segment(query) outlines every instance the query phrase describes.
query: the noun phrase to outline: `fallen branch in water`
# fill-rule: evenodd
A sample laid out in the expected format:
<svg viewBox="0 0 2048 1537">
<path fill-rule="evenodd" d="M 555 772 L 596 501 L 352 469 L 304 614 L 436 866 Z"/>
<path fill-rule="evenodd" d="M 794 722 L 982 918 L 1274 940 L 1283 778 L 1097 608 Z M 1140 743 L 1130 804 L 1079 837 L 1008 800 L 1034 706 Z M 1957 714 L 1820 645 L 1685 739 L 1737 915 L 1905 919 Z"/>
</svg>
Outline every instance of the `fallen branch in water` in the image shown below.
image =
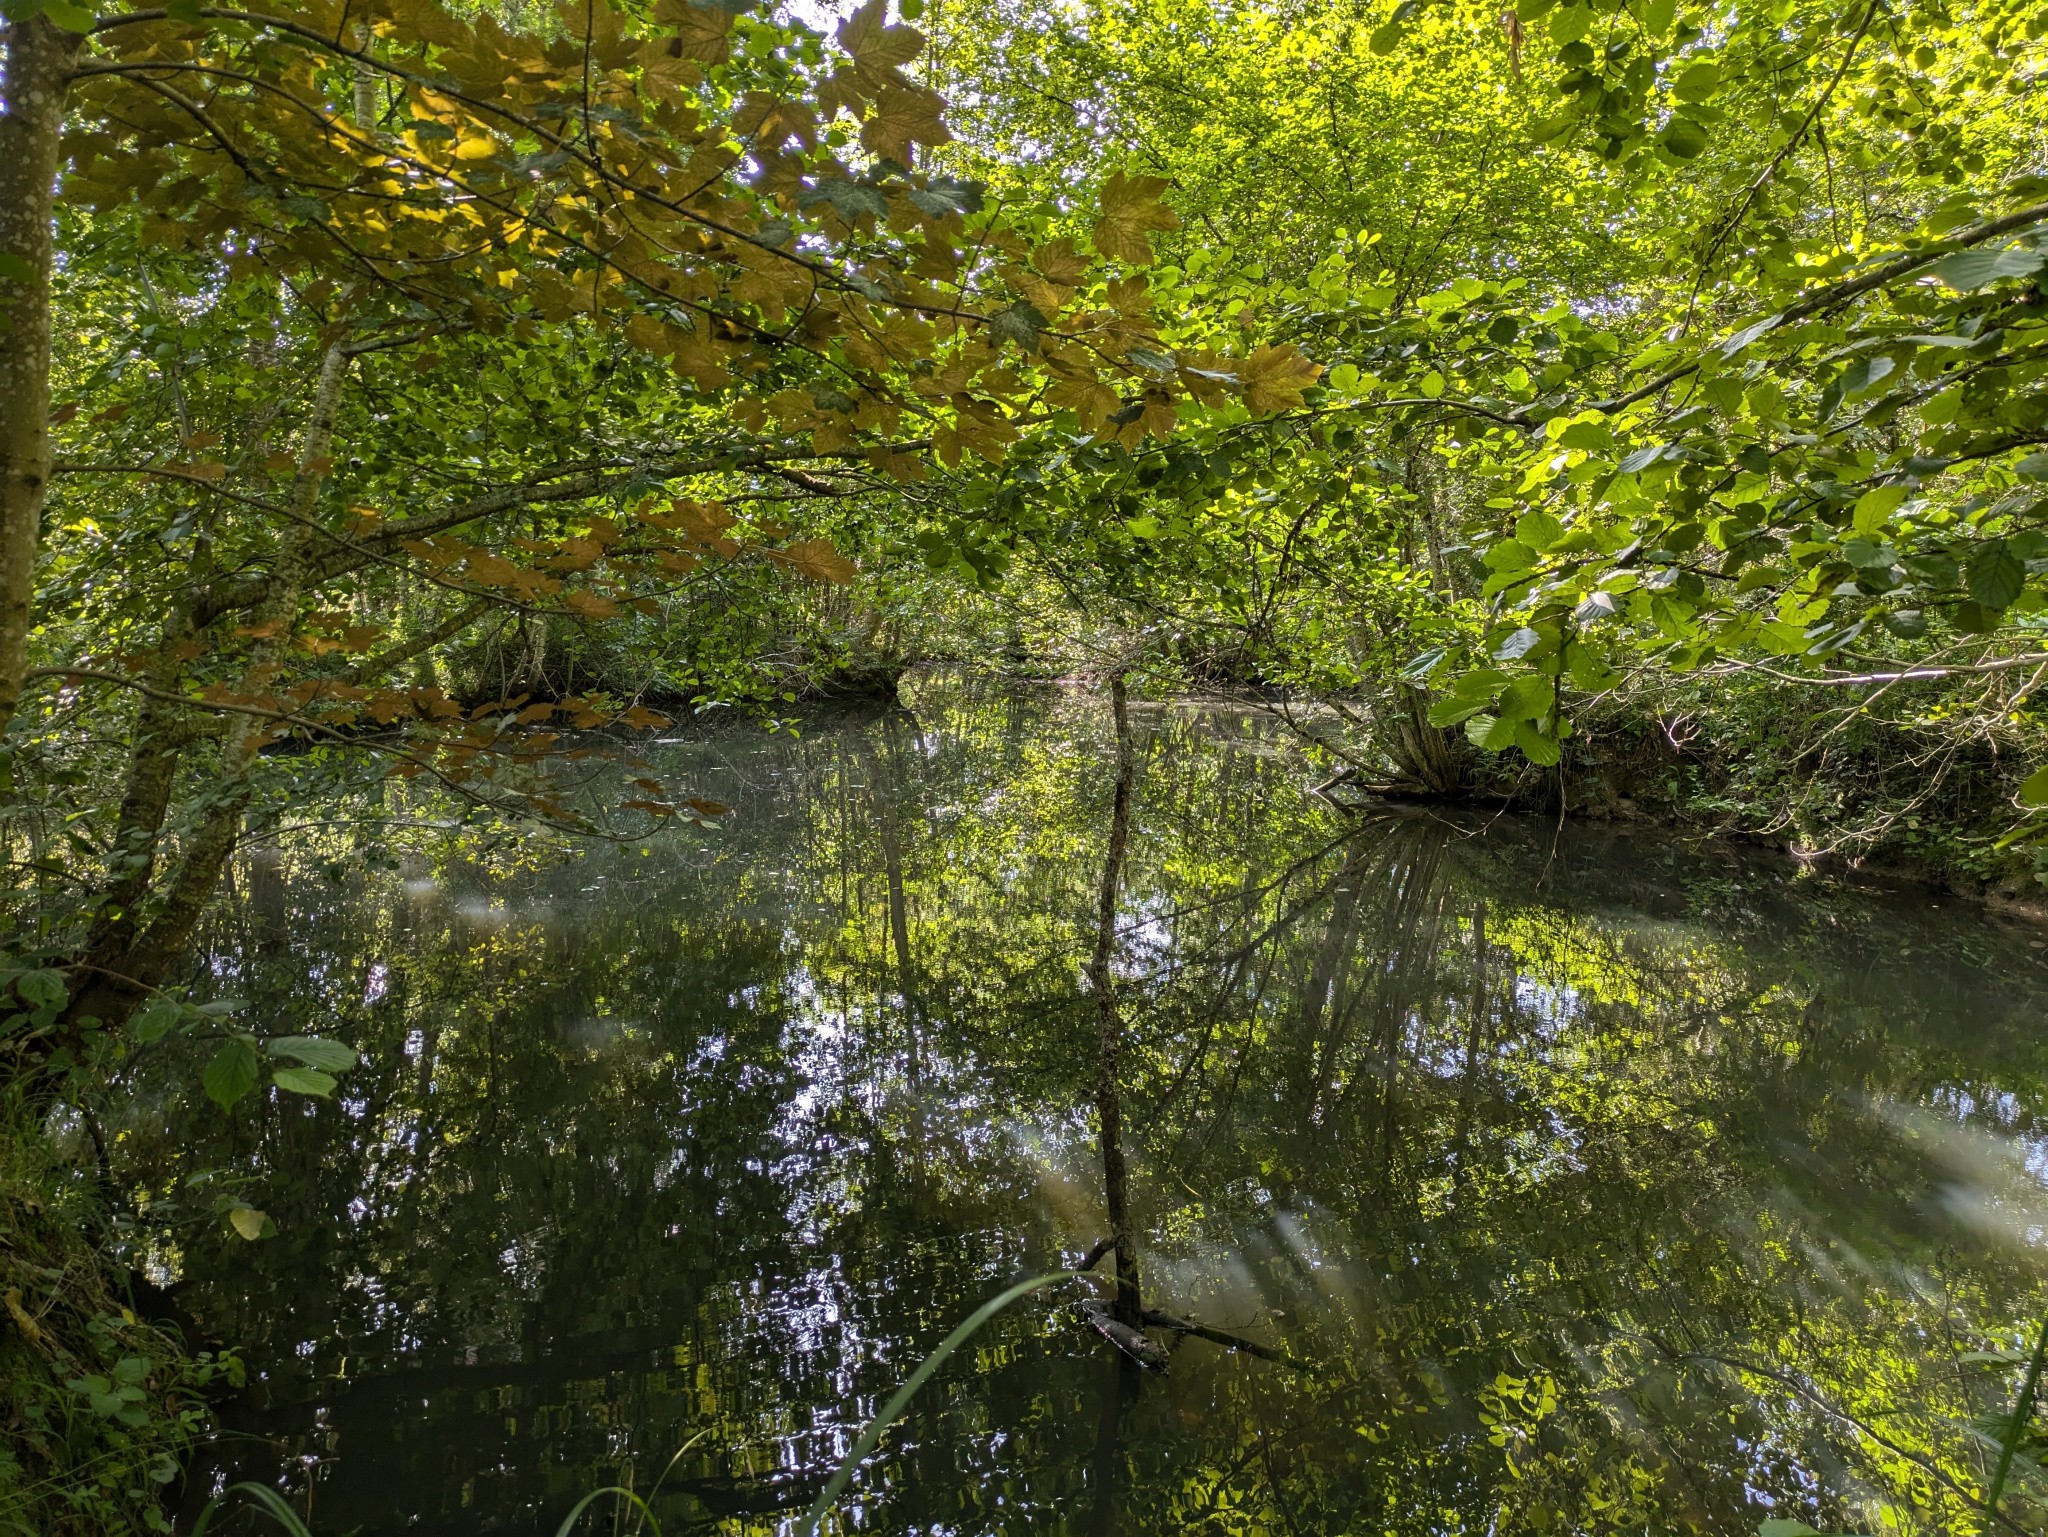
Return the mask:
<svg viewBox="0 0 2048 1537">
<path fill-rule="evenodd" d="M 1197 1337 L 1222 1347 L 1281 1365 L 1313 1377 L 1317 1369 L 1274 1347 L 1266 1346 L 1236 1334 L 1184 1319 L 1154 1307 L 1143 1308 L 1140 1321 L 1146 1326 L 1166 1329 L 1177 1335 Z M 1091 1299 L 1079 1306 L 1092 1325 L 1120 1348 L 1149 1369 L 1164 1370 L 1164 1359 L 1153 1360 L 1158 1347 L 1136 1330 L 1113 1319 L 1104 1303 Z M 1078 1272 L 1090 1272 L 1115 1246 L 1114 1236 L 1099 1240 L 1075 1267 Z M 1125 1335 L 1135 1336 L 1135 1340 L 1127 1341 Z"/>
</svg>

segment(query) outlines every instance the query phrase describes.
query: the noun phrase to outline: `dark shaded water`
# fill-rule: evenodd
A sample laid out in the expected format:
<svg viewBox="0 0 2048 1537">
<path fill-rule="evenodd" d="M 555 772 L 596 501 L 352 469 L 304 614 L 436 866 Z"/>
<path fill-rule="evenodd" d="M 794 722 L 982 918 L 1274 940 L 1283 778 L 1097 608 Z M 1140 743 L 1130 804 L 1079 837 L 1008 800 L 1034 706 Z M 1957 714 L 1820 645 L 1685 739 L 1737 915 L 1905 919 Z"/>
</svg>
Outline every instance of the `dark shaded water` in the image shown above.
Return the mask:
<svg viewBox="0 0 2048 1537">
<path fill-rule="evenodd" d="M 1973 1357 L 2019 1343 L 2041 1306 L 2047 974 L 2034 933 L 1931 900 L 1850 891 L 1778 863 L 1599 830 L 1387 816 L 1354 824 L 1317 807 L 1281 732 L 1244 716 L 1148 711 L 1120 962 L 1131 1029 L 1125 1105 L 1147 1282 L 1158 1304 L 1280 1345 L 1318 1367 L 1312 1377 L 1189 1340 L 1164 1376 L 1135 1380 L 1075 1318 L 1072 1290 L 1012 1309 L 935 1379 L 841 1506 L 860 1531 L 1286 1534 L 1752 1531 L 1770 1515 L 1913 1532 L 1972 1532 L 1986 1454 L 1966 1421 L 2012 1399 L 2016 1367 Z M 217 988 L 247 997 L 263 1027 L 338 1033 L 366 1055 L 335 1105 L 278 1099 L 225 1120 L 169 1075 L 123 1143 L 158 1188 L 210 1169 L 276 1218 L 278 1237 L 244 1244 L 208 1215 L 174 1224 L 159 1254 L 188 1310 L 259 1372 L 215 1475 L 281 1479 L 319 1532 L 550 1532 L 579 1494 L 608 1482 L 649 1490 L 668 1533 L 787 1531 L 873 1409 L 954 1323 L 1011 1279 L 1069 1262 L 1103 1231 L 1092 1136 L 1093 1014 L 1081 977 L 1109 800 L 1106 710 L 1085 696 L 993 697 L 928 686 L 914 718 L 657 749 L 736 814 L 719 832 L 676 831 L 648 846 L 364 871 L 360 850 L 251 862 L 210 939 Z"/>
</svg>

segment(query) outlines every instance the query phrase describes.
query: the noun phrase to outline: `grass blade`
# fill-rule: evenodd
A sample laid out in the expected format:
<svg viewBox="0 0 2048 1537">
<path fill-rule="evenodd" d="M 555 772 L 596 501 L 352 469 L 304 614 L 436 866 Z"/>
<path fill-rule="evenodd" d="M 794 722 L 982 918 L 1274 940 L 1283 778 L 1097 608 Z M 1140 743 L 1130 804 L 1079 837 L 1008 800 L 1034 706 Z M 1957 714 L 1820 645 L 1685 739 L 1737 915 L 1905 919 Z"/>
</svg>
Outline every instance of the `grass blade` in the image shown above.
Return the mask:
<svg viewBox="0 0 2048 1537">
<path fill-rule="evenodd" d="M 594 1490 L 584 1496 L 571 1510 L 557 1529 L 555 1537 L 568 1537 L 584 1511 L 596 1501 L 607 1495 L 616 1496 L 637 1508 L 643 1523 L 651 1527 L 655 1537 L 662 1537 L 659 1523 L 646 1501 L 629 1489 L 614 1485 Z"/>
<path fill-rule="evenodd" d="M 229 1495 L 244 1493 L 276 1521 L 292 1537 L 311 1537 L 310 1531 L 280 1495 L 268 1486 L 252 1482 L 240 1482 L 230 1486 L 203 1507 L 190 1537 L 204 1537 L 216 1510 L 223 1507 Z"/>
<path fill-rule="evenodd" d="M 1995 1475 L 1985 1502 L 1988 1510 L 1995 1516 L 2002 1497 L 2016 1450 L 2025 1434 L 2048 1351 L 2048 1317 L 2044 1317 L 2041 1328 L 2012 1417 L 2003 1440 Z"/>
<path fill-rule="evenodd" d="M 947 1358 L 999 1312 L 1028 1293 L 1082 1272 L 1062 1270 L 1020 1282 L 983 1305 L 946 1337 L 881 1409 L 843 1461 L 798 1529 L 795 1537 L 816 1537 L 823 1519 L 846 1488 L 861 1463 L 870 1455 L 889 1426 L 900 1416 L 919 1387 L 934 1374 Z"/>
</svg>

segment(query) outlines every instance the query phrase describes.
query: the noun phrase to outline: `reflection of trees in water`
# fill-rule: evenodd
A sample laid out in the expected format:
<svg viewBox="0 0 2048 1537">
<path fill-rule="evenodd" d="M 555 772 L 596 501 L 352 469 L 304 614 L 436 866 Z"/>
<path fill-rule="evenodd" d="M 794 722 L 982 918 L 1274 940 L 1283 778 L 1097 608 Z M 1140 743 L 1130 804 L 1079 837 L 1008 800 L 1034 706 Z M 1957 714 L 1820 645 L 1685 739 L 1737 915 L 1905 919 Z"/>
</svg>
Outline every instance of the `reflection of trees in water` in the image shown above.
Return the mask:
<svg viewBox="0 0 2048 1537">
<path fill-rule="evenodd" d="M 1749 1488 L 1927 1485 L 1907 1529 L 1939 1530 L 1972 1466 L 1956 1433 L 1902 1407 L 1963 1408 L 1948 1346 L 2022 1305 L 2025 1267 L 1915 1201 L 1938 1183 L 1928 1154 L 1867 1109 L 1873 1099 L 1935 1104 L 1954 1085 L 2028 1132 L 2041 1086 L 2015 944 L 1944 959 L 1924 922 L 1876 902 L 1786 900 L 1770 874 L 1567 832 L 1467 831 L 1407 816 L 1346 830 L 1316 812 L 1256 720 L 1146 713 L 1117 962 L 1128 1030 L 1126 1108 L 1148 1289 L 1160 1302 L 1277 1339 L 1325 1365 L 1313 1384 L 1194 1342 L 1132 1398 L 1089 1337 L 1058 1316 L 1017 1314 L 935 1392 L 860 1487 L 878 1529 L 1365 1530 L 1735 1529 Z M 390 1529 L 400 1508 L 451 1531 L 516 1518 L 628 1472 L 642 1483 L 694 1432 L 714 1432 L 673 1474 L 671 1520 L 791 1505 L 915 1357 L 1000 1281 L 1102 1232 L 1087 1124 L 1094 1018 L 1083 982 L 1105 813 L 1105 726 L 1092 704 L 963 696 L 926 717 L 751 746 L 729 737 L 697 753 L 699 783 L 743 809 L 726 834 L 503 875 L 457 869 L 336 897 L 294 865 L 250 868 L 216 920 L 212 967 L 276 1027 L 341 1021 L 367 1057 L 338 1110 L 268 1103 L 224 1131 L 208 1116 L 137 1122 L 124 1144 L 165 1188 L 182 1164 L 276 1171 L 251 1190 L 282 1236 L 250 1248 L 188 1231 L 191 1305 L 222 1338 L 262 1341 L 268 1396 L 249 1420 L 298 1451 L 334 1456 L 315 1506 L 338 1528 Z M 1873 1459 L 1843 1414 L 1876 1427 L 1901 1449 Z"/>
</svg>

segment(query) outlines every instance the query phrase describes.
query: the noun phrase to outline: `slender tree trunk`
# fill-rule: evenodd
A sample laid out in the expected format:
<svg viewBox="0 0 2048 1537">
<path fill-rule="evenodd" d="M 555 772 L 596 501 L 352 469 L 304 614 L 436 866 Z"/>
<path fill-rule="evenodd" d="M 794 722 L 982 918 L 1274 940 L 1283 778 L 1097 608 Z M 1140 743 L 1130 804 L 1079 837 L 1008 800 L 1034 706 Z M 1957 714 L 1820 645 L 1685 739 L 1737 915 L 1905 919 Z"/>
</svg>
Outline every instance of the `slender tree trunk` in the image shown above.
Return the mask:
<svg viewBox="0 0 2048 1537">
<path fill-rule="evenodd" d="M 1117 902 L 1128 839 L 1134 768 L 1124 675 L 1119 671 L 1110 682 L 1116 733 L 1116 775 L 1110 836 L 1099 889 L 1096 943 L 1088 971 L 1098 1013 L 1098 1071 L 1096 1091 L 1100 1147 L 1103 1162 L 1107 1211 L 1115 1244 L 1117 1285 L 1113 1315 L 1135 1329 L 1142 1321 L 1142 1298 L 1133 1230 L 1129 1210 L 1126 1168 L 1122 1146 L 1119 1082 L 1122 1028 L 1111 967 L 1116 935 Z"/>
<path fill-rule="evenodd" d="M 39 16 L 0 25 L 4 49 L 4 97 L 0 97 L 0 731 L 4 731 L 19 705 L 27 668 L 27 640 L 32 626 L 33 580 L 51 460 L 48 427 L 50 402 L 52 222 L 62 123 L 73 63 L 82 38 Z"/>
<path fill-rule="evenodd" d="M 73 1019 L 95 1018 L 105 1025 L 119 1025 L 170 972 L 189 941 L 235 847 L 254 786 L 251 774 L 262 748 L 272 737 L 272 721 L 238 714 L 225 729 L 216 779 L 200 797 L 194 824 L 183 840 L 181 857 L 146 928 L 116 956 L 93 956 L 86 985 L 75 997 L 69 1013 Z M 286 659 L 304 591 L 310 534 L 327 468 L 349 356 L 339 343 L 324 353 L 300 454 L 293 495 L 294 519 L 280 535 L 267 596 L 254 615 L 265 632 L 254 646 L 237 691 L 245 697 L 260 701 Z"/>
</svg>

